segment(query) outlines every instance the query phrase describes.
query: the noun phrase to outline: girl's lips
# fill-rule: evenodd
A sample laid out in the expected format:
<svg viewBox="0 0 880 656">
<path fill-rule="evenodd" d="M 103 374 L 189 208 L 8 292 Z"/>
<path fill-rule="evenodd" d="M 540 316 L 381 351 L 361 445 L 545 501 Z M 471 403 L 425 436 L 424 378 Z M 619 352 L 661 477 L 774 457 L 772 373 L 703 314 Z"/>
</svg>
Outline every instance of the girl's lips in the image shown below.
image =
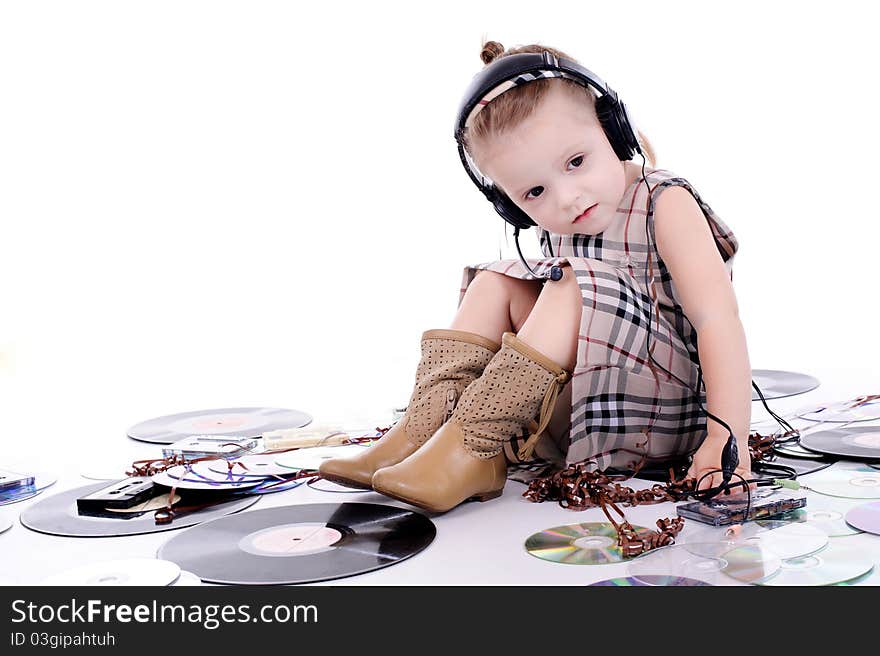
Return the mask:
<svg viewBox="0 0 880 656">
<path fill-rule="evenodd" d="M 573 223 L 577 223 L 589 217 L 597 206 L 595 203 L 586 210 L 573 221 Z"/>
</svg>

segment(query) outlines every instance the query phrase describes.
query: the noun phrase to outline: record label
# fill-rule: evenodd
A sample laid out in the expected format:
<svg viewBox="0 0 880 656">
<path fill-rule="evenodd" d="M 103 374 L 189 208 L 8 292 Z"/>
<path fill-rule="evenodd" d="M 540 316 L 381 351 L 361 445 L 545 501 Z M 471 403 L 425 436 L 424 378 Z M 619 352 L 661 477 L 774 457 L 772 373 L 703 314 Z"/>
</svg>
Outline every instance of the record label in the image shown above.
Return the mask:
<svg viewBox="0 0 880 656">
<path fill-rule="evenodd" d="M 785 397 L 807 392 L 819 386 L 819 380 L 806 374 L 786 371 L 757 369 L 752 371 L 752 380 L 760 388 L 765 400 Z M 760 400 L 758 393 L 753 388 L 752 393 L 752 400 Z"/>
<path fill-rule="evenodd" d="M 128 437 L 140 441 L 162 444 L 170 444 L 195 435 L 226 435 L 239 438 L 258 438 L 266 431 L 303 427 L 312 421 L 311 416 L 300 411 L 280 408 L 252 407 L 243 408 L 211 409 L 164 416 L 148 420 L 135 425 L 127 430 Z"/>
<path fill-rule="evenodd" d="M 159 558 L 170 560 L 207 582 L 248 585 L 294 584 L 329 580 L 360 574 L 387 567 L 417 554 L 432 542 L 437 532 L 433 522 L 420 513 L 389 505 L 357 503 L 294 505 L 241 513 L 203 524 L 170 539 L 158 551 Z"/>
<path fill-rule="evenodd" d="M 541 559 L 564 564 L 592 565 L 625 561 L 621 548 L 617 545 L 618 533 L 611 523 L 594 522 L 553 527 L 530 536 L 525 543 L 526 550 L 532 555 Z M 640 526 L 633 526 L 636 531 L 648 530 Z"/>
<path fill-rule="evenodd" d="M 822 453 L 857 459 L 880 459 L 880 427 L 846 427 L 822 431 L 813 432 L 801 437 L 800 442 L 805 448 Z"/>
</svg>

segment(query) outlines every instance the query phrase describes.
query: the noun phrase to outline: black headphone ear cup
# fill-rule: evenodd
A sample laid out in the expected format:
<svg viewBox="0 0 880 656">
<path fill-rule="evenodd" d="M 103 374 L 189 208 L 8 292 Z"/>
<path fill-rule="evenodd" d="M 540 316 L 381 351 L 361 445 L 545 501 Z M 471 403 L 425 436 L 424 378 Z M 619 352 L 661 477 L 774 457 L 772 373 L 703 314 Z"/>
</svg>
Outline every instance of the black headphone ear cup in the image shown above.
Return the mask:
<svg viewBox="0 0 880 656">
<path fill-rule="evenodd" d="M 618 101 L 610 93 L 602 96 L 596 100 L 595 107 L 598 119 L 610 143 L 616 154 L 621 161 L 631 160 L 636 152 L 632 146 L 633 137 L 627 138 L 627 133 L 632 134 L 632 130 Z"/>
<path fill-rule="evenodd" d="M 524 229 L 528 229 L 537 225 L 531 218 L 510 200 L 508 196 L 493 186 L 489 198 L 498 214 L 507 222 L 517 228 Z"/>
</svg>

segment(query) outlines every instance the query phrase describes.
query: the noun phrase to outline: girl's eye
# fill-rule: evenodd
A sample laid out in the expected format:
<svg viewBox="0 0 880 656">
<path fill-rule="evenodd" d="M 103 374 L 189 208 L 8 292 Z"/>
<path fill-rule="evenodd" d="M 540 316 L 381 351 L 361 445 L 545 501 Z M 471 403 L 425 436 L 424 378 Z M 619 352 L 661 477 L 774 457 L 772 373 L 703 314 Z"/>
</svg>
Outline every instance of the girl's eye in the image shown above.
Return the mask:
<svg viewBox="0 0 880 656">
<path fill-rule="evenodd" d="M 541 194 L 543 190 L 543 187 L 539 186 L 532 189 L 528 192 L 526 194 L 526 199 L 535 198 Z M 534 196 L 530 195 L 537 190 L 537 194 Z"/>
<path fill-rule="evenodd" d="M 578 157 L 572 159 L 570 163 L 576 167 L 580 167 L 583 162 L 584 156 L 576 156 Z"/>
</svg>

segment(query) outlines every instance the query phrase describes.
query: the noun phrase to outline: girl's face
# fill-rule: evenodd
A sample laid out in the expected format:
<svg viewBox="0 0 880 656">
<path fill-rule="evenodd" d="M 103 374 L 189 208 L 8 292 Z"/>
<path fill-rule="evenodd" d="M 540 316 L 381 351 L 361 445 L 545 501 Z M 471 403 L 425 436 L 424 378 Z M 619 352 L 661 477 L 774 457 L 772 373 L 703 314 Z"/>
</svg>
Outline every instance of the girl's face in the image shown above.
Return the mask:
<svg viewBox="0 0 880 656">
<path fill-rule="evenodd" d="M 542 228 L 557 234 L 599 234 L 613 222 L 625 189 L 640 175 L 637 167 L 619 160 L 609 142 L 588 99 L 576 97 L 560 85 L 555 85 L 530 117 L 513 130 L 476 145 L 474 158 L 479 169 L 486 175 L 519 207 Z"/>
</svg>

